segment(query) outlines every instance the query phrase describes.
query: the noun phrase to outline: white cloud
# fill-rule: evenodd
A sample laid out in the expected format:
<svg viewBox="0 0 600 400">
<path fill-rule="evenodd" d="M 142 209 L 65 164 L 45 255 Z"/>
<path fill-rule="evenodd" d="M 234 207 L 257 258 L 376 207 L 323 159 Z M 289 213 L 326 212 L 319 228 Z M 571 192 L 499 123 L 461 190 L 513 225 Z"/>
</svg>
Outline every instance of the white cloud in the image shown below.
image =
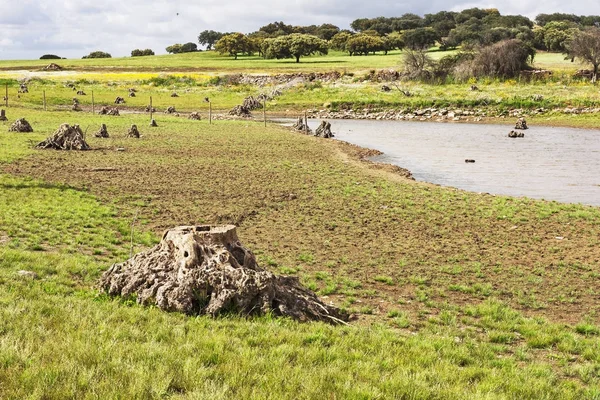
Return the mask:
<svg viewBox="0 0 600 400">
<path fill-rule="evenodd" d="M 294 0 L 286 2 L 275 0 L 252 2 L 236 0 L 206 0 L 200 1 L 176 0 L 0 0 L 0 58 L 15 59 L 32 59 L 46 53 L 55 53 L 61 56 L 78 58 L 95 50 L 107 51 L 114 56 L 128 56 L 131 50 L 137 48 L 151 48 L 158 54 L 163 53 L 166 46 L 175 43 L 196 42 L 198 33 L 204 30 L 251 32 L 270 22 L 279 21 L 294 25 L 322 24 L 329 22 L 346 29 L 354 19 L 366 17 L 389 16 L 399 16 L 408 12 L 421 15 L 444 10 L 460 10 L 473 7 L 488 8 L 498 8 L 502 14 L 521 14 L 532 18 L 541 13 L 563 12 L 581 15 L 600 14 L 600 2 L 589 0 L 568 3 L 561 0 L 548 0 L 544 2 L 528 0 L 506 0 L 500 3 L 490 0 L 475 1 L 431 0 L 427 2 L 412 0 L 395 1 L 381 0 Z"/>
</svg>

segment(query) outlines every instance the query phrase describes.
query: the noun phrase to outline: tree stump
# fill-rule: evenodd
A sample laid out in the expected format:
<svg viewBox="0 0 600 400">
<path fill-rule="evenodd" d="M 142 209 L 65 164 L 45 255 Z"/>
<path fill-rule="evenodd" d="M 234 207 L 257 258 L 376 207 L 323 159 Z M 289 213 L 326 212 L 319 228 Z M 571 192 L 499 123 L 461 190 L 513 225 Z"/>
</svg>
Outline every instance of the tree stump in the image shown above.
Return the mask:
<svg viewBox="0 0 600 400">
<path fill-rule="evenodd" d="M 241 117 L 246 118 L 251 118 L 252 116 L 250 109 L 242 105 L 238 105 L 229 111 L 229 115 Z"/>
<path fill-rule="evenodd" d="M 160 243 L 150 250 L 135 255 L 125 262 L 112 265 L 102 276 L 99 283 L 100 288 L 112 296 L 134 296 L 139 304 L 156 306 L 163 310 L 180 312 L 192 315 L 206 314 L 213 316 L 233 311 L 245 315 L 257 315 L 271 312 L 279 316 L 287 316 L 300 321 L 322 321 L 334 324 L 345 322 L 349 317 L 337 308 L 321 302 L 315 294 L 302 286 L 297 278 L 277 276 L 259 267 L 253 254 L 240 243 L 234 225 L 220 226 L 178 226 L 165 232 Z"/>
<path fill-rule="evenodd" d="M 136 93 L 134 92 L 129 92 L 129 97 L 136 97 Z"/>
<path fill-rule="evenodd" d="M 17 132 L 22 133 L 29 132 L 33 132 L 33 129 L 29 122 L 27 121 L 23 118 L 16 120 L 9 128 L 9 132 Z"/>
<path fill-rule="evenodd" d="M 87 94 L 82 90 L 78 90 L 76 94 L 81 96 L 85 96 Z"/>
<path fill-rule="evenodd" d="M 299 131 L 306 133 L 312 133 L 312 131 L 308 125 L 306 124 L 305 123 L 304 119 L 301 115 L 297 120 L 295 124 L 294 123 L 293 128 Z"/>
<path fill-rule="evenodd" d="M 331 125 L 330 123 L 326 121 L 322 121 L 318 128 L 315 131 L 315 136 L 320 137 L 327 138 L 331 138 L 335 135 L 331 132 Z"/>
<path fill-rule="evenodd" d="M 128 131 L 128 137 L 139 138 L 140 136 L 140 134 L 136 125 L 134 124 L 133 123 Z"/>
<path fill-rule="evenodd" d="M 251 111 L 262 108 L 262 105 L 259 99 L 252 97 L 254 96 L 250 96 L 245 98 L 242 104 L 242 107 L 244 107 Z"/>
<path fill-rule="evenodd" d="M 152 107 L 149 105 L 148 104 L 145 108 L 145 112 L 154 112 L 152 113 L 156 112 L 156 108 Z"/>
<path fill-rule="evenodd" d="M 69 124 L 63 123 L 53 135 L 37 145 L 36 148 L 43 149 L 70 150 L 88 150 L 91 148 L 84 139 L 84 135 L 79 125 L 70 126 Z"/>
<path fill-rule="evenodd" d="M 170 114 L 176 113 L 176 111 L 175 107 L 171 106 L 169 106 L 165 111 L 165 113 Z"/>
<path fill-rule="evenodd" d="M 172 98 L 179 97 L 179 95 L 175 92 L 174 91 L 171 95 Z"/>
<path fill-rule="evenodd" d="M 119 96 L 117 96 L 114 102 L 116 104 L 124 104 L 125 102 L 124 98 Z"/>
<path fill-rule="evenodd" d="M 6 113 L 4 109 L 1 109 L 0 112 L 0 121 L 8 121 L 8 118 L 6 117 Z"/>
<path fill-rule="evenodd" d="M 523 132 L 519 132 L 512 130 L 511 130 L 508 135 L 509 138 L 523 138 L 525 136 Z"/>
<path fill-rule="evenodd" d="M 192 112 L 188 117 L 188 119 L 193 120 L 201 120 L 201 117 L 199 113 L 197 112 Z"/>
<path fill-rule="evenodd" d="M 101 124 L 101 126 L 98 132 L 95 133 L 95 137 L 102 138 L 109 138 L 109 133 L 108 133 L 106 124 Z"/>
<path fill-rule="evenodd" d="M 529 128 L 528 127 L 525 118 L 522 117 L 518 119 L 515 126 L 515 129 L 525 130 Z"/>
<path fill-rule="evenodd" d="M 150 126 L 151 127 L 158 127 L 158 125 L 155 119 L 151 119 Z"/>
</svg>

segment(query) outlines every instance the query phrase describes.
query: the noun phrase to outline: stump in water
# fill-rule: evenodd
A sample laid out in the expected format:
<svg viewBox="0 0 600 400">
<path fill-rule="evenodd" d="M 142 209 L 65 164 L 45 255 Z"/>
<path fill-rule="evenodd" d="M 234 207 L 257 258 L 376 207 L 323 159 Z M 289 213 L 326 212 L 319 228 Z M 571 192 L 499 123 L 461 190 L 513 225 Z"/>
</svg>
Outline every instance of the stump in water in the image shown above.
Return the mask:
<svg viewBox="0 0 600 400">
<path fill-rule="evenodd" d="M 331 132 L 331 125 L 330 123 L 326 121 L 322 121 L 320 125 L 315 131 L 315 136 L 320 137 L 327 138 L 331 138 L 335 135 Z"/>
<path fill-rule="evenodd" d="M 0 121 L 6 121 L 9 119 L 6 117 L 6 113 L 4 109 L 1 109 L 0 112 Z"/>
<path fill-rule="evenodd" d="M 312 133 L 312 131 L 310 128 L 305 122 L 304 118 L 301 115 L 297 120 L 295 124 L 293 126 L 294 129 L 307 133 Z"/>
<path fill-rule="evenodd" d="M 158 127 L 158 125 L 155 119 L 151 119 L 150 126 L 151 127 Z"/>
<path fill-rule="evenodd" d="M 513 130 L 509 132 L 508 137 L 511 138 L 523 138 L 525 136 L 523 132 L 518 132 Z"/>
<path fill-rule="evenodd" d="M 95 133 L 95 137 L 102 138 L 109 138 L 109 133 L 108 133 L 106 124 L 101 124 L 100 130 L 99 131 Z"/>
<path fill-rule="evenodd" d="M 251 110 L 246 107 L 242 105 L 238 105 L 229 111 L 229 115 L 241 117 L 248 118 L 252 117 Z"/>
<path fill-rule="evenodd" d="M 276 315 L 287 316 L 300 321 L 322 321 L 335 324 L 347 320 L 348 316 L 336 308 L 325 304 L 312 292 L 300 285 L 298 278 L 277 276 L 259 267 L 253 254 L 240 243 L 234 225 L 222 226 L 181 226 L 167 231 L 158 245 L 148 251 L 137 254 L 125 262 L 112 265 L 100 278 L 99 287 L 110 295 L 135 296 L 139 304 L 154 305 L 166 311 L 176 311 L 192 315 L 205 314 L 214 316 L 233 311 L 246 315 L 272 312 Z"/>
<path fill-rule="evenodd" d="M 128 137 L 140 138 L 140 134 L 136 125 L 134 124 L 133 123 L 128 131 Z"/>
<path fill-rule="evenodd" d="M 522 117 L 518 119 L 515 126 L 515 129 L 519 129 L 524 130 L 528 129 L 528 127 L 525 118 Z"/>
<path fill-rule="evenodd" d="M 170 114 L 176 113 L 176 111 L 175 107 L 171 106 L 169 106 L 165 111 L 165 113 Z"/>
<path fill-rule="evenodd" d="M 189 115 L 188 119 L 193 120 L 201 120 L 201 117 L 199 113 L 197 112 L 193 112 Z"/>
<path fill-rule="evenodd" d="M 84 135 L 79 125 L 70 126 L 69 124 L 63 123 L 53 135 L 37 145 L 36 148 L 45 149 L 68 150 L 88 150 L 91 148 L 84 139 Z"/>
<path fill-rule="evenodd" d="M 28 121 L 27 121 L 23 118 L 16 120 L 9 128 L 9 132 L 21 132 L 19 133 L 28 132 L 33 132 L 33 128 L 31 126 Z"/>
</svg>

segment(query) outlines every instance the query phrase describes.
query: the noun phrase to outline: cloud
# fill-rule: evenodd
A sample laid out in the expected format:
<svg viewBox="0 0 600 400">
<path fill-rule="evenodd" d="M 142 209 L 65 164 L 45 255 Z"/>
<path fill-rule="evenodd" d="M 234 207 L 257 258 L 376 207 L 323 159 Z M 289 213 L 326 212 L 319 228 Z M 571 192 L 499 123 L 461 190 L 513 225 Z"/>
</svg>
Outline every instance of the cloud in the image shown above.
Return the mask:
<svg viewBox="0 0 600 400">
<path fill-rule="evenodd" d="M 384 16 L 399 16 L 405 13 L 425 14 L 446 10 L 459 11 L 470 7 L 489 8 L 498 8 L 502 14 L 520 14 L 533 18 L 540 13 L 564 12 L 582 15 L 600 14 L 600 3 L 590 0 L 567 3 L 562 0 L 548 0 L 544 2 L 529 0 L 505 0 L 500 7 L 496 1 L 431 0 L 427 2 L 412 0 L 389 1 L 385 0 L 297 0 L 286 2 L 271 0 L 252 2 L 236 0 L 205 0 L 201 2 L 192 2 L 186 0 L 85 0 L 11 0 L 11 7 L 3 7 L 0 16 L 0 58 L 15 59 L 32 59 L 46 53 L 56 53 L 61 56 L 77 58 L 96 50 L 106 51 L 115 56 L 126 56 L 135 48 L 151 48 L 158 54 L 164 53 L 167 46 L 175 43 L 196 42 L 199 32 L 209 29 L 225 32 L 234 31 L 251 32 L 270 22 L 279 21 L 294 25 L 304 25 L 330 23 L 346 28 L 357 18 Z"/>
</svg>

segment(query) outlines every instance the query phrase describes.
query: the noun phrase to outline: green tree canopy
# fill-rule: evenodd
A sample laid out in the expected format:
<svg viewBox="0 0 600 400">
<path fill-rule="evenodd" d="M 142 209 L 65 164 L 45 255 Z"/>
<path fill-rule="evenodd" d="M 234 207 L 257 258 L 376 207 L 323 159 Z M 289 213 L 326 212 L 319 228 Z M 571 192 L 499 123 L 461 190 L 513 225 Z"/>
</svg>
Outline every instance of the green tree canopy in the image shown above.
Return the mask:
<svg viewBox="0 0 600 400">
<path fill-rule="evenodd" d="M 198 39 L 199 44 L 205 46 L 207 50 L 211 50 L 214 45 L 220 38 L 224 36 L 224 33 L 213 31 L 215 30 L 204 30 L 199 34 Z"/>
<path fill-rule="evenodd" d="M 593 68 L 593 80 L 596 81 L 597 76 L 600 63 L 600 28 L 594 27 L 593 28 L 589 28 L 583 31 L 576 32 L 566 45 L 566 51 L 569 56 L 573 58 L 576 58 L 583 62 L 592 64 Z"/>
<path fill-rule="evenodd" d="M 328 54 L 328 46 L 326 41 L 317 37 L 312 35 L 293 33 L 293 34 L 282 36 L 272 39 L 268 39 L 264 42 L 267 44 L 266 55 L 269 58 L 275 58 L 279 59 L 286 58 L 294 58 L 298 64 L 301 56 L 309 56 L 317 53 L 324 54 Z"/>
<path fill-rule="evenodd" d="M 355 35 L 348 40 L 346 44 L 346 50 L 352 55 L 367 55 L 375 52 L 384 50 L 384 40 L 378 36 L 361 33 Z"/>
<path fill-rule="evenodd" d="M 215 50 L 222 54 L 228 54 L 236 59 L 239 54 L 248 54 L 252 53 L 253 49 L 253 41 L 247 36 L 243 34 L 238 32 L 225 35 L 218 40 L 215 44 Z"/>
</svg>

